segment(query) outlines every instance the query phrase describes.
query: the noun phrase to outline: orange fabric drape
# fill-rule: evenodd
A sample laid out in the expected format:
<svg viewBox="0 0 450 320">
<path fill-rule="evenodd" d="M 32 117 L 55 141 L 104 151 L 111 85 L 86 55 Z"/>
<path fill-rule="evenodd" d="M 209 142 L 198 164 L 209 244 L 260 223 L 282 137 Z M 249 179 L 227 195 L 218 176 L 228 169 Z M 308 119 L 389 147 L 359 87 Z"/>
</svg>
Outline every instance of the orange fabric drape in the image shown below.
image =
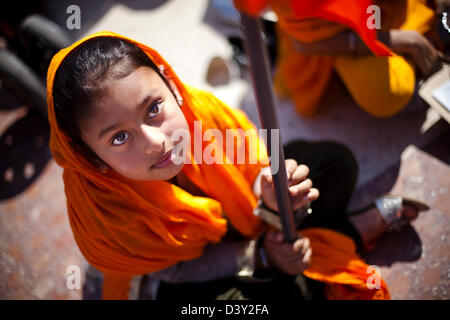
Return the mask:
<svg viewBox="0 0 450 320">
<path fill-rule="evenodd" d="M 278 16 L 277 31 L 278 47 L 277 70 L 274 80 L 274 87 L 279 96 L 292 99 L 298 113 L 303 116 L 312 116 L 316 114 L 322 98 L 326 92 L 333 69 L 337 70 L 340 76 L 360 107 L 370 114 L 379 117 L 391 116 L 403 108 L 412 96 L 411 90 L 414 86 L 415 78 L 410 76 L 412 67 L 393 53 L 383 44 L 376 39 L 376 30 L 367 28 L 367 22 L 373 11 L 366 12 L 369 5 L 376 4 L 381 10 L 381 27 L 383 31 L 394 29 L 413 30 L 424 33 L 430 29 L 434 13 L 427 5 L 425 0 L 390 1 L 386 0 L 319 0 L 315 1 L 301 0 L 235 0 L 236 7 L 242 11 L 252 15 L 258 15 L 266 8 L 272 9 Z M 296 52 L 292 39 L 306 43 L 311 43 L 332 37 L 349 28 L 355 31 L 376 56 L 370 56 L 369 63 L 357 63 L 357 58 L 349 55 L 307 55 Z M 373 83 L 361 81 L 352 74 L 359 65 L 364 69 L 358 72 L 369 74 L 375 73 Z M 365 88 L 370 85 L 388 87 L 387 92 L 373 91 L 373 96 L 365 94 Z M 378 69 L 382 63 L 396 66 L 388 70 Z M 395 85 L 397 78 L 402 80 L 400 87 Z M 391 78 L 385 79 L 382 73 L 389 73 Z M 355 87 L 359 89 L 358 83 L 363 89 L 354 92 Z M 391 82 L 394 88 L 390 89 Z"/>
<path fill-rule="evenodd" d="M 104 274 L 103 299 L 126 299 L 131 277 L 163 269 L 179 262 L 199 257 L 207 243 L 220 241 L 227 229 L 226 216 L 232 225 L 245 236 L 251 237 L 260 233 L 265 228 L 252 211 L 257 201 L 252 189 L 254 181 L 261 168 L 267 163 L 267 153 L 263 140 L 258 138 L 256 128 L 242 111 L 231 109 L 209 93 L 184 85 L 165 61 L 157 52 L 145 45 L 115 33 L 103 31 L 93 34 L 60 51 L 53 57 L 48 71 L 47 86 L 48 113 L 51 130 L 50 146 L 54 159 L 64 170 L 63 176 L 70 224 L 77 244 L 87 261 Z M 136 44 L 160 67 L 164 67 L 167 77 L 172 80 L 183 100 L 181 108 L 188 123 L 191 136 L 191 151 L 194 151 L 194 121 L 201 121 L 202 130 L 219 129 L 225 138 L 227 129 L 242 129 L 251 135 L 236 138 L 233 164 L 208 164 L 196 162 L 194 156 L 190 154 L 191 164 L 186 163 L 181 171 L 209 197 L 197 197 L 166 181 L 136 181 L 128 179 L 111 170 L 103 174 L 85 159 L 79 156 L 71 146 L 69 139 L 58 126 L 55 115 L 52 92 L 55 75 L 60 64 L 71 51 L 82 43 L 95 37 L 118 37 Z M 317 244 L 315 254 L 328 256 L 327 264 L 336 268 L 318 269 L 317 274 L 322 274 L 323 280 L 329 279 L 331 287 L 335 286 L 335 279 L 340 281 L 344 278 L 353 279 L 354 275 L 360 276 L 359 270 L 353 270 L 354 264 L 348 264 L 346 276 L 335 278 L 332 273 L 348 262 L 340 257 L 357 260 L 357 255 L 349 251 L 336 251 L 333 244 L 322 240 L 330 233 L 324 229 L 310 230 L 310 235 Z M 257 153 L 257 164 L 237 164 L 238 149 L 243 147 L 246 155 Z M 348 237 L 341 235 L 332 242 L 353 243 Z M 258 144 L 248 143 L 251 137 L 257 139 Z M 346 298 L 339 291 L 334 297 Z M 202 143 L 202 151 L 210 144 Z M 358 287 L 356 291 L 368 291 Z M 360 259 L 360 266 L 365 265 Z"/>
<path fill-rule="evenodd" d="M 367 28 L 367 9 L 370 5 L 374 4 L 374 0 L 317 0 L 313 1 L 305 0 L 233 0 L 237 9 L 250 15 L 255 16 L 259 15 L 266 7 L 270 7 L 277 14 L 280 26 L 283 30 L 299 40 L 308 42 L 310 40 L 303 38 L 309 35 L 305 34 L 302 25 L 298 25 L 300 21 L 309 18 L 319 18 L 345 26 L 354 30 L 374 53 L 381 56 L 386 56 L 390 55 L 389 49 L 376 39 L 376 30 Z M 328 22 L 332 29 L 331 33 L 335 33 L 333 24 Z M 320 40 L 317 36 L 314 41 Z"/>
<path fill-rule="evenodd" d="M 391 55 L 389 49 L 376 39 L 376 30 L 367 28 L 366 23 L 368 16 L 367 7 L 372 4 L 373 0 L 320 0 L 316 1 L 298 0 L 235 0 L 236 7 L 241 11 L 254 16 L 260 14 L 266 7 L 272 9 L 277 15 L 278 19 L 277 28 L 278 48 L 277 71 L 274 80 L 275 89 L 279 96 L 292 98 L 298 113 L 304 116 L 310 116 L 314 115 L 329 83 L 333 68 L 333 57 L 321 55 L 303 55 L 296 52 L 292 42 L 292 38 L 305 43 L 309 43 L 325 39 L 334 36 L 348 28 L 354 30 L 375 54 L 383 56 Z"/>
<path fill-rule="evenodd" d="M 374 299 L 390 299 L 390 295 L 386 282 L 379 276 L 379 289 L 369 289 L 367 282 L 372 286 L 374 283 L 370 277 L 373 273 L 367 264 L 357 255 L 355 243 L 348 237 L 335 231 L 319 228 L 311 228 L 302 230 L 301 234 L 310 239 L 311 247 L 313 253 L 311 263 L 308 269 L 303 272 L 304 276 L 326 283 L 325 294 L 328 299 L 350 299 L 354 300 L 359 299 L 369 300 Z"/>
</svg>

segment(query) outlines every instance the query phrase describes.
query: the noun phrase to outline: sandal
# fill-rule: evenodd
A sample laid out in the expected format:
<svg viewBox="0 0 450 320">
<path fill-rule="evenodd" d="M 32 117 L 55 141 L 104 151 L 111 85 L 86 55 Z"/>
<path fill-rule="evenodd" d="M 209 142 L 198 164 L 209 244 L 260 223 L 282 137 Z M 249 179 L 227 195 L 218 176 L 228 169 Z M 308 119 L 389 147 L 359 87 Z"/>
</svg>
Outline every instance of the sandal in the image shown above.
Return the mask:
<svg viewBox="0 0 450 320">
<path fill-rule="evenodd" d="M 404 204 L 415 208 L 418 213 L 422 211 L 426 211 L 430 209 L 429 206 L 419 201 L 395 195 L 385 194 L 375 199 L 373 203 L 367 207 L 366 207 L 351 214 L 356 214 L 364 212 L 371 208 L 375 206 L 381 216 L 389 227 L 388 231 L 399 231 L 401 228 L 410 223 L 410 220 L 406 219 L 401 216 L 401 210 Z"/>
</svg>

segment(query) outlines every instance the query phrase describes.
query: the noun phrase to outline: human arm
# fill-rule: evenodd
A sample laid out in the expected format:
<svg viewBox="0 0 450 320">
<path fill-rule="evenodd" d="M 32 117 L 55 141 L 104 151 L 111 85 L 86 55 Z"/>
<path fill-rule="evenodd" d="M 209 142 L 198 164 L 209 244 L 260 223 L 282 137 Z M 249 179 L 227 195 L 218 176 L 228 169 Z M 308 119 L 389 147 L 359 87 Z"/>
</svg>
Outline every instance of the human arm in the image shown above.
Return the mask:
<svg viewBox="0 0 450 320">
<path fill-rule="evenodd" d="M 418 32 L 414 30 L 391 30 L 387 32 L 380 34 L 380 40 L 398 54 L 403 55 L 408 55 L 413 59 L 415 64 L 423 76 L 426 78 L 441 68 L 441 61 L 449 62 L 447 57 L 445 57 L 443 53 L 435 48 L 428 40 L 428 39 Z"/>
<path fill-rule="evenodd" d="M 207 245 L 202 255 L 195 259 L 187 261 L 183 261 L 176 264 L 165 269 L 155 272 L 149 274 L 151 277 L 171 283 L 202 282 L 225 278 L 233 276 L 238 270 L 237 258 L 249 243 L 245 242 L 221 242 L 216 244 Z"/>
<path fill-rule="evenodd" d="M 449 60 L 428 41 L 426 37 L 414 30 L 390 30 L 388 31 L 379 31 L 377 34 L 378 40 L 390 48 L 397 54 L 410 56 L 422 74 L 426 77 L 433 73 L 440 68 L 440 60 L 447 61 Z M 303 54 L 310 55 L 350 55 L 359 56 L 371 54 L 370 50 L 355 32 L 351 30 L 346 30 L 336 35 L 319 41 L 309 43 L 305 43 L 292 38 L 295 50 Z"/>
<path fill-rule="evenodd" d="M 286 159 L 285 161 L 287 176 L 288 174 L 288 188 L 292 203 L 292 207 L 294 211 L 299 209 L 311 202 L 315 200 L 319 197 L 319 190 L 313 187 L 312 181 L 308 178 L 309 168 L 305 165 L 299 164 L 293 159 Z M 266 206 L 271 210 L 278 212 L 278 207 L 270 167 L 262 168 L 255 181 L 253 188 L 256 196 L 261 198 Z"/>
<path fill-rule="evenodd" d="M 275 267 L 283 272 L 290 274 L 298 273 L 306 267 L 311 255 L 311 250 L 309 246 L 309 240 L 305 238 L 299 239 L 293 243 L 283 243 L 281 234 L 271 231 L 261 237 L 262 242 L 255 243 L 248 240 L 240 242 L 223 242 L 207 245 L 202 255 L 196 259 L 180 262 L 168 268 L 149 274 L 151 277 L 172 283 L 201 282 L 230 277 L 238 274 L 242 267 L 239 262 L 246 256 L 253 259 L 251 269 L 259 269 L 264 268 L 262 258 L 259 254 L 259 245 L 263 246 L 267 255 L 269 267 Z M 290 190 L 295 199 L 300 197 L 293 207 L 297 209 L 318 197 L 318 190 L 313 188 L 310 180 L 306 178 L 310 169 L 303 165 L 298 165 L 294 159 L 286 159 L 286 166 L 289 177 Z M 253 187 L 256 197 L 261 196 L 271 209 L 276 209 L 276 199 L 271 190 L 272 186 L 270 172 L 267 167 L 261 170 L 255 180 Z M 309 199 L 304 199 L 303 195 L 310 195 Z"/>
<path fill-rule="evenodd" d="M 304 237 L 296 239 L 293 243 L 289 243 L 283 242 L 283 235 L 278 231 L 270 231 L 263 235 L 261 246 L 264 250 L 268 260 L 268 267 L 274 267 L 286 274 L 297 274 L 307 268 L 310 262 L 312 252 L 310 246 L 309 239 Z M 312 188 L 312 181 L 307 178 L 310 169 L 304 165 L 298 165 L 294 159 L 286 159 L 286 169 L 288 176 L 289 190 L 294 211 L 299 209 L 317 199 L 319 195 L 318 189 Z M 255 195 L 261 198 L 269 209 L 274 211 L 278 211 L 270 167 L 267 167 L 262 169 L 255 181 L 254 188 Z"/>
<path fill-rule="evenodd" d="M 292 37 L 293 44 L 296 51 L 306 55 L 335 55 L 346 54 L 363 55 L 368 54 L 371 52 L 361 39 L 351 30 L 346 30 L 331 37 L 316 41 L 307 43 L 306 42 L 302 42 Z"/>
</svg>

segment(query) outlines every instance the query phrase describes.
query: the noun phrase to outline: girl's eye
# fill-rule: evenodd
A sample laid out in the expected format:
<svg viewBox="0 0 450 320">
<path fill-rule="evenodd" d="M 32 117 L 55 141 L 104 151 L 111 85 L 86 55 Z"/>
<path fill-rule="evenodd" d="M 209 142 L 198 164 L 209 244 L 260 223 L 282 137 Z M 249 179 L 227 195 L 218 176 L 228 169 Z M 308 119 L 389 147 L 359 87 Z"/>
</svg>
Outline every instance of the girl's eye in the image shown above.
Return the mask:
<svg viewBox="0 0 450 320">
<path fill-rule="evenodd" d="M 164 106 L 162 102 L 160 101 L 158 101 L 150 107 L 148 111 L 150 118 L 154 118 L 155 117 L 160 113 Z"/>
<path fill-rule="evenodd" d="M 122 132 L 115 136 L 112 142 L 112 145 L 119 146 L 117 145 L 121 145 L 127 141 L 129 134 L 125 132 Z M 117 141 L 120 143 L 115 143 L 115 141 Z"/>
<path fill-rule="evenodd" d="M 164 107 L 162 101 L 158 101 L 149 108 L 148 111 L 150 118 L 154 118 L 155 117 L 161 112 Z M 113 138 L 111 144 L 115 146 L 119 146 L 123 144 L 128 140 L 129 134 L 125 132 L 121 132 Z M 118 143 L 115 142 L 117 141 Z"/>
</svg>

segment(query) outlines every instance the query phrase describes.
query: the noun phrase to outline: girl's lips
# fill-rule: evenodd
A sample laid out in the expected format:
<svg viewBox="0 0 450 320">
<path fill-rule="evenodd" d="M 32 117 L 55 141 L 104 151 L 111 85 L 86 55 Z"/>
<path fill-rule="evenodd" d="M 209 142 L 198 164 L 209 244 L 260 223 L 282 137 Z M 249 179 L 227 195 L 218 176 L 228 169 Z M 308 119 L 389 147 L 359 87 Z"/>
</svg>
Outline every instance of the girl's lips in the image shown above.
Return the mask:
<svg viewBox="0 0 450 320">
<path fill-rule="evenodd" d="M 165 154 L 159 161 L 150 167 L 153 168 L 163 168 L 171 164 L 172 163 L 171 158 L 171 151 L 173 150 L 171 150 Z"/>
</svg>

